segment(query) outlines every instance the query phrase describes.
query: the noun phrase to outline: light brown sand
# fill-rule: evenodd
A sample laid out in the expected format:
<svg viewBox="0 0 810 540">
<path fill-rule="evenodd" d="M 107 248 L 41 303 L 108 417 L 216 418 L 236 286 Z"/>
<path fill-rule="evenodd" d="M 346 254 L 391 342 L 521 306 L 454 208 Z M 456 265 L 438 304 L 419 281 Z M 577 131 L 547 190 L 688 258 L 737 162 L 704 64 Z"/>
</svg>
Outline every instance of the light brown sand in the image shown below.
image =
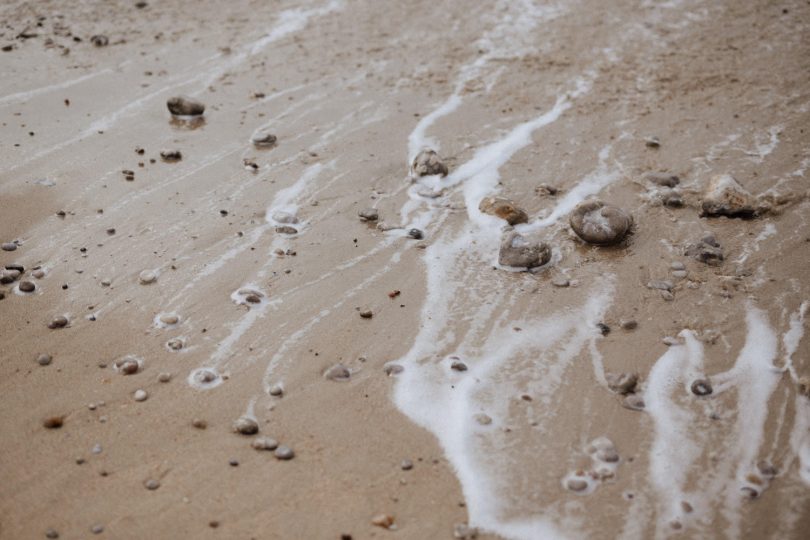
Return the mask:
<svg viewBox="0 0 810 540">
<path fill-rule="evenodd" d="M 599 197 L 632 211 L 638 228 L 627 247 L 601 249 L 583 246 L 561 225 L 547 237 L 563 256 L 555 268 L 537 275 L 493 270 L 490 260 L 469 260 L 470 289 L 456 299 L 450 329 L 456 337 L 439 352 L 484 346 L 490 335 L 464 316 L 488 302 L 505 321 L 538 319 L 582 305 L 603 276 L 614 275 L 615 290 L 604 321 L 613 331 L 595 343 L 608 371 L 639 371 L 643 380 L 667 348 L 660 340 L 689 327 L 706 339 L 706 373 L 729 370 L 746 339 L 745 312 L 752 303 L 763 310 L 780 339 L 808 293 L 807 173 L 810 149 L 810 7 L 805 1 L 771 2 L 560 2 L 555 16 L 539 23 L 513 54 L 493 58 L 469 80 L 461 70 L 483 54 L 481 36 L 506 40 L 518 31 L 523 9 L 503 3 L 347 1 L 330 12 L 313 12 L 300 28 L 284 24 L 283 10 L 324 8 L 320 1 L 156 2 L 140 10 L 131 2 L 4 2 L 0 7 L 0 43 L 14 48 L 0 54 L 0 241 L 21 240 L 16 252 L 0 252 L 0 263 L 46 268 L 35 295 L 19 296 L 4 284 L 0 315 L 0 539 L 41 538 L 51 526 L 65 538 L 86 538 L 97 523 L 109 538 L 380 538 L 452 538 L 454 524 L 471 521 L 453 465 L 433 434 L 411 422 L 391 401 L 396 378 L 384 375 L 382 365 L 405 355 L 428 320 L 421 315 L 427 292 L 425 250 L 441 231 L 459 231 L 467 219 L 461 194 L 449 193 L 442 223 L 422 241 L 393 240 L 355 217 L 362 207 L 377 206 L 383 220 L 395 224 L 406 201 L 408 138 L 418 121 L 447 99 L 461 80 L 463 105 L 428 128 L 452 170 L 471 159 L 476 150 L 551 107 L 583 77 L 592 87 L 500 169 L 501 191 L 537 217 L 599 166 L 599 152 L 609 146 L 605 165 L 620 175 Z M 733 481 L 681 531 L 670 529 L 649 476 L 654 427 L 647 414 L 630 411 L 596 381 L 587 349 L 566 367 L 548 400 L 522 401 L 517 394 L 496 396 L 508 405 L 510 430 L 489 453 L 507 464 L 506 518 L 529 518 L 541 509 L 570 533 L 594 538 L 719 537 L 738 519 L 740 538 L 805 538 L 810 526 L 810 488 L 800 480 L 791 435 L 795 422 L 796 386 L 786 374 L 770 397 L 764 438 L 755 455 L 772 460 L 780 472 L 762 496 L 728 515 L 723 497 L 739 495 Z M 704 416 L 693 427 L 703 444 L 683 483 L 695 489 L 704 477 L 735 475 L 717 464 L 739 446 L 735 389 L 693 409 L 720 411 L 719 422 Z M 773 188 L 790 199 L 778 211 L 753 220 L 699 218 L 700 193 L 709 176 L 730 172 L 755 195 Z M 616 478 L 584 498 L 563 490 L 560 478 L 582 465 L 582 446 L 602 434 L 611 437 L 623 459 Z M 283 240 L 264 222 L 267 206 L 308 171 L 318 173 L 296 201 L 307 227 L 295 239 Z M 231 433 L 231 423 L 252 405 L 263 432 L 295 448 L 295 460 L 283 462 L 249 448 L 249 438 Z M 643 174 L 655 169 L 680 175 L 686 208 L 668 209 L 646 202 Z M 207 105 L 204 124 L 194 130 L 170 120 L 164 101 L 176 93 L 192 94 Z M 707 267 L 680 255 L 702 232 L 714 232 L 727 254 L 723 267 Z M 670 303 L 645 286 L 650 279 L 668 279 L 672 260 L 684 260 L 695 288 L 679 283 Z M 249 282 L 262 288 L 274 303 L 254 320 L 228 296 Z M 189 372 L 214 360 L 229 379 L 204 392 L 187 385 Z M 129 354 L 144 358 L 143 372 L 126 377 L 111 370 L 112 361 Z M 249 137 L 263 124 L 280 139 L 273 150 L 254 150 Z M 321 372 L 338 361 L 355 371 L 349 383 L 326 382 Z M 268 397 L 262 381 L 272 363 L 287 392 L 282 398 Z M 169 310 L 183 317 L 177 329 L 155 329 L 153 317 Z M 810 375 L 806 337 L 793 357 L 798 375 Z M 370 524 L 380 512 L 395 516 L 396 533 Z M 146 268 L 160 271 L 156 285 L 141 286 L 136 276 Z M 165 148 L 182 150 L 182 162 L 162 163 L 157 153 Z M 46 324 L 57 314 L 70 314 L 70 327 L 51 331 Z M 187 338 L 187 351 L 169 352 L 164 343 L 175 335 Z M 288 31 L 253 54 L 250 48 L 274 29 Z M 43 417 L 66 414 L 62 429 L 45 430 Z M 535 193 L 541 182 L 562 188 L 557 198 Z M 552 288 L 551 279 L 563 273 L 580 286 Z M 93 34 L 109 35 L 110 45 L 98 49 L 88 42 Z M 635 332 L 619 330 L 621 317 L 639 321 Z M 55 357 L 47 368 L 34 362 L 40 352 Z M 131 399 L 136 388 L 150 392 L 145 403 Z M 355 308 L 372 308 L 375 317 L 361 320 Z M 644 146 L 649 135 L 660 137 L 661 149 Z M 254 159 L 260 171 L 244 170 L 242 158 Z M 543 434 L 531 428 L 531 418 L 543 417 Z M 161 488 L 148 492 L 142 483 L 159 478 Z M 206 431 L 191 427 L 194 417 L 208 421 Z M 296 256 L 272 254 L 280 242 Z M 156 381 L 161 371 L 174 374 L 169 384 Z M 400 470 L 403 458 L 414 461 L 413 471 Z M 771 224 L 776 235 L 755 240 Z M 135 182 L 124 181 L 124 169 L 135 171 Z M 37 37 L 14 39 L 28 27 Z"/>
</svg>

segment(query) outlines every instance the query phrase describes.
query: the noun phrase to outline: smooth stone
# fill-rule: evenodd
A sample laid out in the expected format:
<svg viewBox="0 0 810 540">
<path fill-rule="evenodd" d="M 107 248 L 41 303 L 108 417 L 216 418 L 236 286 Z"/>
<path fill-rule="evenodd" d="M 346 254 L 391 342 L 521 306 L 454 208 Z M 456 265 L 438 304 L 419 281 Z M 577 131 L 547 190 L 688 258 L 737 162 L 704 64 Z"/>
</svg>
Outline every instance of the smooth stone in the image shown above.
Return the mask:
<svg viewBox="0 0 810 540">
<path fill-rule="evenodd" d="M 0 248 L 1 250 L 10 252 L 16 250 L 18 246 L 14 243 L 9 242 L 0 244 Z"/>
<path fill-rule="evenodd" d="M 365 319 L 369 319 L 373 317 L 373 312 L 370 310 L 361 310 L 359 313 L 360 317 Z"/>
<path fill-rule="evenodd" d="M 169 325 L 176 325 L 179 321 L 179 317 L 174 314 L 164 314 L 159 317 L 159 321 L 164 324 Z"/>
<path fill-rule="evenodd" d="M 67 326 L 69 321 L 66 317 L 62 316 L 56 316 L 48 325 L 49 328 L 54 329 L 63 328 Z"/>
<path fill-rule="evenodd" d="M 702 216 L 709 217 L 722 216 L 748 218 L 754 217 L 755 213 L 754 200 L 750 193 L 741 186 L 734 177 L 728 174 L 721 174 L 712 177 L 704 194 L 702 202 Z"/>
<path fill-rule="evenodd" d="M 567 278 L 560 276 L 556 276 L 558 277 L 553 278 L 551 282 L 553 286 L 561 288 L 565 288 L 570 286 L 570 282 Z"/>
<path fill-rule="evenodd" d="M 172 377 L 171 373 L 165 372 L 163 372 L 158 375 L 158 381 L 162 383 L 166 383 L 170 382 Z"/>
<path fill-rule="evenodd" d="M 686 267 L 684 263 L 680 261 L 674 261 L 670 263 L 670 269 L 676 271 L 681 271 L 686 269 Z"/>
<path fill-rule="evenodd" d="M 329 380 L 342 382 L 350 379 L 351 375 L 351 371 L 347 367 L 342 364 L 338 363 L 328 368 L 324 373 L 324 377 Z"/>
<path fill-rule="evenodd" d="M 712 394 L 713 390 L 712 386 L 709 380 L 705 379 L 699 379 L 694 381 L 693 381 L 690 387 L 692 393 L 698 396 L 704 396 Z"/>
<path fill-rule="evenodd" d="M 588 482 L 585 480 L 575 478 L 571 478 L 566 481 L 566 488 L 572 491 L 576 492 L 580 492 L 585 490 L 588 486 Z"/>
<path fill-rule="evenodd" d="M 116 369 L 120 372 L 125 375 L 129 375 L 137 373 L 140 369 L 140 363 L 135 359 L 126 357 L 115 361 L 114 365 Z"/>
<path fill-rule="evenodd" d="M 609 373 L 605 375 L 609 390 L 624 395 L 633 393 L 637 386 L 639 377 L 637 373 L 629 373 L 624 372 L 620 373 Z"/>
<path fill-rule="evenodd" d="M 544 265 L 551 259 L 551 250 L 546 243 L 539 241 L 532 241 L 517 232 L 513 230 L 507 232 L 504 236 L 500 246 L 498 263 L 503 266 L 518 268 L 532 268 Z"/>
<path fill-rule="evenodd" d="M 184 343 L 182 339 L 178 338 L 172 338 L 167 342 L 167 346 L 172 350 L 177 351 L 182 350 L 184 346 Z"/>
<path fill-rule="evenodd" d="M 42 279 L 45 275 L 45 271 L 41 269 L 36 269 L 38 270 L 34 270 L 31 274 L 34 278 L 38 279 Z"/>
<path fill-rule="evenodd" d="M 440 157 L 434 150 L 428 149 L 423 149 L 414 158 L 411 165 L 412 173 L 417 177 L 433 175 L 447 176 L 448 172 L 448 168 L 442 161 Z"/>
<path fill-rule="evenodd" d="M 667 290 L 659 290 L 659 293 L 662 298 L 666 301 L 673 301 L 675 297 L 673 293 L 671 291 Z"/>
<path fill-rule="evenodd" d="M 662 280 L 653 280 L 647 283 L 647 287 L 651 289 L 655 289 L 667 291 L 671 291 L 674 286 L 670 281 Z"/>
<path fill-rule="evenodd" d="M 376 526 L 384 528 L 389 529 L 394 525 L 394 517 L 390 515 L 386 514 L 380 514 L 372 517 L 371 523 Z"/>
<path fill-rule="evenodd" d="M 455 371 L 463 372 L 468 370 L 468 366 L 463 362 L 457 359 L 456 359 L 451 362 L 451 369 Z"/>
<path fill-rule="evenodd" d="M 104 526 L 99 524 L 92 526 L 91 531 L 94 534 L 101 534 L 104 530 Z"/>
<path fill-rule="evenodd" d="M 103 47 L 109 45 L 109 39 L 107 36 L 98 34 L 91 36 L 90 41 L 94 46 L 99 47 Z"/>
<path fill-rule="evenodd" d="M 54 529 L 50 528 L 45 530 L 45 537 L 49 539 L 55 539 L 59 538 L 59 533 Z"/>
<path fill-rule="evenodd" d="M 275 231 L 278 233 L 282 234 L 293 235 L 298 233 L 297 229 L 291 226 L 285 225 L 281 226 L 279 226 L 275 227 Z"/>
<path fill-rule="evenodd" d="M 24 272 L 26 268 L 22 265 L 17 263 L 12 263 L 10 264 L 5 265 L 5 269 L 8 270 L 12 270 L 18 272 L 18 275 Z"/>
<path fill-rule="evenodd" d="M 377 209 L 373 208 L 367 208 L 362 210 L 358 214 L 359 218 L 363 221 L 377 221 L 379 218 L 379 214 Z"/>
<path fill-rule="evenodd" d="M 148 490 L 153 490 L 151 491 L 158 489 L 161 485 L 159 481 L 154 479 L 149 479 L 144 483 L 144 487 Z"/>
<path fill-rule="evenodd" d="M 622 329 L 627 330 L 632 330 L 636 328 L 637 328 L 638 324 L 636 320 L 632 319 L 622 319 L 619 321 L 619 325 Z"/>
<path fill-rule="evenodd" d="M 273 134 L 265 132 L 260 132 L 256 134 L 251 138 L 252 144 L 258 148 L 269 148 L 275 146 L 277 142 L 277 136 Z"/>
<path fill-rule="evenodd" d="M 198 116 L 203 114 L 206 106 L 202 103 L 189 97 L 183 96 L 176 96 L 168 99 L 167 102 L 167 107 L 171 114 L 181 116 Z"/>
<path fill-rule="evenodd" d="M 46 366 L 52 363 L 52 356 L 48 354 L 40 354 L 37 358 L 37 363 L 41 366 Z"/>
<path fill-rule="evenodd" d="M 292 459 L 295 455 L 293 449 L 287 446 L 281 445 L 274 450 L 274 455 L 277 459 L 282 460 L 288 460 Z"/>
<path fill-rule="evenodd" d="M 529 222 L 528 214 L 522 209 L 516 206 L 514 202 L 506 198 L 500 197 L 484 197 L 479 204 L 479 209 L 482 213 L 494 216 L 504 220 L 510 225 L 514 225 Z"/>
<path fill-rule="evenodd" d="M 684 270 L 674 270 L 676 271 L 672 271 L 672 276 L 679 279 L 684 279 L 688 276 L 688 272 Z"/>
<path fill-rule="evenodd" d="M 680 183 L 679 177 L 670 173 L 654 172 L 650 172 L 645 175 L 645 179 L 651 183 L 662 187 L 673 188 Z"/>
<path fill-rule="evenodd" d="M 194 377 L 195 381 L 201 384 L 209 384 L 217 380 L 218 376 L 216 372 L 212 370 L 208 369 L 201 369 L 195 373 Z"/>
<path fill-rule="evenodd" d="M 134 392 L 133 397 L 135 401 L 141 402 L 145 401 L 148 397 L 148 393 L 144 390 L 143 389 L 139 389 Z"/>
<path fill-rule="evenodd" d="M 144 285 L 153 283 L 157 280 L 157 275 L 154 271 L 150 270 L 143 270 L 139 275 L 139 282 Z"/>
<path fill-rule="evenodd" d="M 407 471 L 413 469 L 414 465 L 412 461 L 408 459 L 404 459 L 400 464 L 400 468 L 403 470 Z"/>
<path fill-rule="evenodd" d="M 646 146 L 650 148 L 659 148 L 661 145 L 660 139 L 656 136 L 649 136 L 644 139 L 645 143 Z"/>
<path fill-rule="evenodd" d="M 257 422 L 253 419 L 245 416 L 242 416 L 235 421 L 233 425 L 234 431 L 243 435 L 253 435 L 259 432 L 259 426 Z"/>
<path fill-rule="evenodd" d="M 621 403 L 623 407 L 631 410 L 638 411 L 643 411 L 645 407 L 644 398 L 637 394 L 627 394 L 624 398 Z"/>
<path fill-rule="evenodd" d="M 207 423 L 204 419 L 200 419 L 196 418 L 192 420 L 192 426 L 197 429 L 201 429 L 202 430 L 207 429 L 208 424 Z"/>
<path fill-rule="evenodd" d="M 64 423 L 64 416 L 52 416 L 46 417 L 43 421 L 43 426 L 47 429 L 57 429 L 62 427 Z"/>
<path fill-rule="evenodd" d="M 269 395 L 273 396 L 278 397 L 282 396 L 284 394 L 284 390 L 282 385 L 280 384 L 275 384 L 274 386 L 270 388 L 269 393 Z"/>
<path fill-rule="evenodd" d="M 572 212 L 569 219 L 570 226 L 579 237 L 586 242 L 598 245 L 612 245 L 621 242 L 631 229 L 633 222 L 632 216 L 621 208 L 606 204 L 599 200 L 591 199 L 577 205 Z"/>
<path fill-rule="evenodd" d="M 257 450 L 275 450 L 279 447 L 279 443 L 275 439 L 268 437 L 259 437 L 251 442 L 251 447 Z"/>
</svg>

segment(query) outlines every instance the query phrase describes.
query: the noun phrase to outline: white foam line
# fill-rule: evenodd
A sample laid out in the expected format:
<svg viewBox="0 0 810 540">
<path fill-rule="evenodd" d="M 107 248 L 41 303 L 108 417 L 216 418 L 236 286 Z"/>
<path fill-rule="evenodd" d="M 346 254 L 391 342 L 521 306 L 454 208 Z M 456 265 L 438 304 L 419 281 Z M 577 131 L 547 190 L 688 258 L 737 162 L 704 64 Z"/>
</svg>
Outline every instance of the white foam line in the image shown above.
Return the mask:
<svg viewBox="0 0 810 540">
<path fill-rule="evenodd" d="M 795 410 L 795 415 L 789 441 L 791 450 L 798 460 L 799 477 L 806 485 L 810 486 L 810 398 L 797 393 L 794 404 Z M 793 362 L 793 357 L 804 334 L 804 326 L 805 316 L 810 304 L 803 302 L 797 313 L 793 314 L 790 319 L 789 330 L 783 336 L 783 346 L 785 353 L 785 364 L 788 368 L 794 383 L 798 383 L 798 378 Z"/>
<path fill-rule="evenodd" d="M 0 98 L 0 106 L 5 106 L 19 102 L 23 102 L 39 95 L 45 94 L 53 91 L 68 88 L 102 75 L 114 72 L 110 67 L 102 70 L 84 75 L 77 78 L 62 82 L 12 94 L 7 95 Z"/>
</svg>

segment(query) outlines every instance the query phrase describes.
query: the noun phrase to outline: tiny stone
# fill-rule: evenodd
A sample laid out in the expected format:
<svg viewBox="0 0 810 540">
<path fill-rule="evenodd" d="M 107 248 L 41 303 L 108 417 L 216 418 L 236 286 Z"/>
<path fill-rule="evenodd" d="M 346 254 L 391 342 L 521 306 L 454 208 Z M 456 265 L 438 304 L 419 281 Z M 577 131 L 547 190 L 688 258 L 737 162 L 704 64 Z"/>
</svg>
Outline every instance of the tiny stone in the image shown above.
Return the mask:
<svg viewBox="0 0 810 540">
<path fill-rule="evenodd" d="M 251 447 L 257 450 L 275 450 L 279 447 L 279 443 L 275 439 L 268 437 L 259 437 L 251 442 Z"/>
<path fill-rule="evenodd" d="M 671 292 L 667 290 L 660 290 L 659 292 L 662 298 L 667 301 L 671 301 L 674 300 L 674 294 Z"/>
<path fill-rule="evenodd" d="M 661 146 L 660 139 L 656 136 L 650 136 L 645 138 L 645 145 L 650 148 L 658 148 Z"/>
<path fill-rule="evenodd" d="M 91 528 L 91 532 L 94 534 L 101 534 L 104 530 L 104 526 L 99 524 L 95 525 Z"/>
<path fill-rule="evenodd" d="M 148 394 L 145 390 L 139 389 L 134 392 L 133 396 L 135 400 L 136 401 L 140 402 L 144 401 L 148 398 Z"/>
<path fill-rule="evenodd" d="M 62 427 L 64 422 L 64 416 L 53 416 L 43 419 L 43 426 L 48 429 L 57 429 Z"/>
<path fill-rule="evenodd" d="M 35 284 L 30 281 L 21 281 L 18 286 L 19 290 L 23 292 L 29 293 L 34 291 L 36 288 Z"/>
<path fill-rule="evenodd" d="M 411 165 L 411 170 L 414 176 L 420 177 L 430 175 L 437 175 L 446 176 L 448 173 L 448 168 L 442 161 L 440 157 L 434 150 L 428 149 L 422 149 L 414 158 Z"/>
<path fill-rule="evenodd" d="M 3 243 L 0 245 L 0 249 L 4 251 L 10 251 L 8 252 L 14 251 L 18 248 L 17 244 L 10 242 L 6 242 L 8 243 Z"/>
<path fill-rule="evenodd" d="M 403 372 L 404 370 L 403 366 L 397 363 L 393 362 L 389 362 L 384 365 L 383 368 L 384 373 L 389 376 L 396 375 Z"/>
<path fill-rule="evenodd" d="M 334 365 L 327 369 L 324 373 L 324 377 L 329 380 L 336 381 L 348 381 L 351 376 L 351 371 L 345 366 L 339 363 Z"/>
<path fill-rule="evenodd" d="M 251 137 L 251 143 L 258 148 L 269 148 L 275 146 L 277 142 L 277 136 L 273 134 L 264 132 L 260 132 Z"/>
<path fill-rule="evenodd" d="M 298 233 L 298 230 L 291 226 L 286 225 L 282 226 L 277 226 L 275 229 L 276 232 L 280 234 L 284 234 L 293 235 Z"/>
<path fill-rule="evenodd" d="M 389 529 L 394 523 L 394 517 L 386 514 L 380 514 L 372 517 L 371 523 L 376 526 Z"/>
<path fill-rule="evenodd" d="M 198 116 L 203 114 L 205 109 L 205 105 L 198 101 L 184 96 L 176 96 L 167 100 L 167 107 L 171 114 L 181 116 Z"/>
<path fill-rule="evenodd" d="M 422 231 L 416 228 L 411 228 L 413 229 L 408 230 L 407 235 L 410 238 L 414 239 L 419 240 L 423 238 L 423 234 Z"/>
<path fill-rule="evenodd" d="M 91 453 L 92 453 L 97 455 L 101 453 L 103 449 L 102 448 L 101 444 L 97 444 L 92 448 Z"/>
<path fill-rule="evenodd" d="M 490 425 L 492 422 L 492 418 L 488 415 L 484 413 L 476 413 L 473 417 L 479 425 Z"/>
<path fill-rule="evenodd" d="M 109 38 L 104 35 L 94 35 L 90 37 L 90 41 L 94 46 L 98 47 L 102 47 L 107 46 L 109 42 Z"/>
<path fill-rule="evenodd" d="M 48 528 L 45 533 L 45 537 L 49 539 L 55 539 L 59 538 L 59 533 L 55 530 L 51 528 Z"/>
<path fill-rule="evenodd" d="M 42 366 L 46 366 L 50 364 L 52 361 L 52 356 L 48 354 L 40 354 L 37 358 L 37 363 Z"/>
<path fill-rule="evenodd" d="M 165 372 L 163 372 L 158 375 L 158 381 L 162 383 L 165 383 L 170 382 L 172 377 L 171 373 Z"/>
<path fill-rule="evenodd" d="M 207 428 L 207 422 L 203 419 L 196 418 L 192 420 L 192 426 L 198 429 L 199 429 L 203 430 Z"/>
<path fill-rule="evenodd" d="M 284 392 L 283 387 L 281 384 L 275 384 L 274 386 L 270 388 L 269 393 L 272 396 L 278 397 L 282 396 Z"/>
<path fill-rule="evenodd" d="M 241 434 L 246 435 L 253 435 L 258 433 L 259 429 L 258 423 L 250 417 L 242 416 L 234 422 L 233 427 L 234 431 Z"/>
<path fill-rule="evenodd" d="M 144 487 L 148 490 L 155 490 L 159 488 L 161 483 L 157 480 L 153 479 L 149 479 L 144 483 Z"/>
<path fill-rule="evenodd" d="M 632 319 L 621 319 L 619 323 L 620 327 L 625 330 L 632 330 L 636 328 L 637 328 L 638 324 L 636 320 Z"/>
<path fill-rule="evenodd" d="M 642 397 L 636 394 L 628 394 L 622 401 L 622 406 L 628 409 L 638 411 L 643 411 L 645 407 L 644 401 Z"/>
<path fill-rule="evenodd" d="M 178 150 L 162 150 L 160 154 L 161 159 L 166 162 L 176 162 L 182 160 L 182 153 Z"/>
<path fill-rule="evenodd" d="M 655 289 L 667 291 L 671 291 L 674 286 L 671 281 L 661 280 L 653 280 L 647 283 L 647 287 L 651 289 Z"/>
<path fill-rule="evenodd" d="M 229 465 L 233 467 L 237 467 L 239 464 L 238 460 L 234 459 L 230 459 L 228 463 L 229 463 Z"/>
<path fill-rule="evenodd" d="M 379 218 L 379 214 L 377 209 L 371 208 L 367 208 L 362 210 L 358 214 L 359 218 L 363 221 L 377 221 Z"/>
<path fill-rule="evenodd" d="M 670 269 L 673 270 L 677 271 L 681 271 L 686 269 L 686 267 L 684 263 L 679 261 L 673 261 L 670 265 Z"/>
<path fill-rule="evenodd" d="M 149 270 L 143 270 L 139 275 L 139 279 L 140 283 L 145 285 L 150 284 L 155 282 L 157 278 L 156 272 Z"/>
<path fill-rule="evenodd" d="M 172 338 L 167 343 L 167 345 L 171 350 L 178 351 L 184 348 L 184 343 L 182 339 L 178 338 Z"/>
<path fill-rule="evenodd" d="M 703 396 L 710 395 L 713 391 L 712 385 L 709 380 L 703 379 L 699 379 L 694 381 L 691 385 L 691 390 L 695 395 L 699 396 Z"/>
<path fill-rule="evenodd" d="M 637 373 L 606 373 L 606 379 L 609 389 L 614 392 L 625 395 L 630 394 L 634 392 L 638 383 L 639 378 Z"/>
<path fill-rule="evenodd" d="M 450 366 L 453 370 L 461 372 L 467 371 L 468 367 L 465 363 L 457 359 L 452 361 L 451 366 Z"/>
<path fill-rule="evenodd" d="M 289 460 L 293 458 L 295 454 L 293 450 L 289 447 L 281 445 L 275 449 L 274 454 L 275 457 L 280 460 Z"/>
<path fill-rule="evenodd" d="M 575 478 L 571 478 L 566 481 L 566 488 L 572 491 L 579 492 L 584 491 L 588 486 L 587 481 L 580 479 Z"/>
<path fill-rule="evenodd" d="M 160 322 L 167 325 L 176 325 L 179 321 L 179 317 L 174 314 L 164 314 L 159 317 Z"/>
<path fill-rule="evenodd" d="M 453 537 L 460 540 L 475 540 L 478 536 L 479 532 L 477 528 L 470 526 L 464 523 L 459 523 L 454 525 Z"/>
<path fill-rule="evenodd" d="M 45 271 L 41 269 L 36 269 L 38 270 L 34 270 L 31 274 L 34 278 L 41 279 L 45 276 Z"/>
<path fill-rule="evenodd" d="M 363 310 L 359 312 L 360 317 L 362 318 L 369 319 L 373 317 L 373 312 L 370 310 Z"/>
<path fill-rule="evenodd" d="M 674 270 L 676 271 L 672 271 L 672 276 L 677 278 L 679 279 L 683 279 L 687 277 L 688 276 L 688 272 L 684 270 Z"/>
<path fill-rule="evenodd" d="M 558 276 L 552 279 L 552 285 L 556 287 L 564 288 L 569 287 L 570 283 L 570 282 L 567 278 L 560 276 Z"/>
<path fill-rule="evenodd" d="M 63 316 L 57 316 L 49 323 L 48 327 L 52 329 L 64 328 L 68 323 L 68 319 Z"/>
<path fill-rule="evenodd" d="M 408 459 L 404 459 L 400 464 L 400 468 L 403 470 L 407 471 L 412 469 L 414 465 L 412 461 Z"/>
</svg>

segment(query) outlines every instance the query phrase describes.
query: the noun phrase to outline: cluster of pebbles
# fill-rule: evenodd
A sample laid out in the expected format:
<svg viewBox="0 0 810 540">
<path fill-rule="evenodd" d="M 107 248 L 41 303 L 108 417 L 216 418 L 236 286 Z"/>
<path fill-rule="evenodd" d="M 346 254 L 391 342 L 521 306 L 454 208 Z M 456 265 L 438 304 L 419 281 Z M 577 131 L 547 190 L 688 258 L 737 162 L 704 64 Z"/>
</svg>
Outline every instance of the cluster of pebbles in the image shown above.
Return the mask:
<svg viewBox="0 0 810 540">
<path fill-rule="evenodd" d="M 620 456 L 613 442 L 606 437 L 599 437 L 587 445 L 584 453 L 590 457 L 590 467 L 578 469 L 569 473 L 563 478 L 562 483 L 564 488 L 579 495 L 587 495 L 593 493 L 600 483 L 614 480 L 621 461 Z"/>
<path fill-rule="evenodd" d="M 275 439 L 268 437 L 257 437 L 251 441 L 251 447 L 260 451 L 272 451 L 274 456 L 280 460 L 292 460 L 295 456 L 295 452 L 291 447 L 281 444 Z M 249 416 L 241 416 L 234 422 L 233 427 L 234 432 L 242 435 L 249 436 L 257 435 L 260 431 L 258 422 L 253 418 Z"/>
</svg>

